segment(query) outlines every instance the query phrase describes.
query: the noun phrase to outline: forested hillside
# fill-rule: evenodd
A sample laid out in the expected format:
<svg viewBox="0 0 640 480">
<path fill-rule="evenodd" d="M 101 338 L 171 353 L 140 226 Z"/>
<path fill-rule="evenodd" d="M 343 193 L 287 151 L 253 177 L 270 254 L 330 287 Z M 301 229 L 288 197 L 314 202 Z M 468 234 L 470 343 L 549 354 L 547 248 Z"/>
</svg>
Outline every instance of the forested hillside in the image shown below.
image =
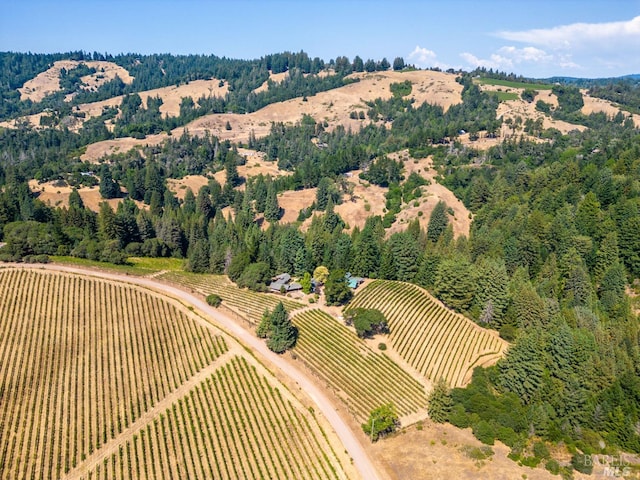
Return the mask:
<svg viewBox="0 0 640 480">
<path fill-rule="evenodd" d="M 181 257 L 188 271 L 224 274 L 239 285 L 263 291 L 274 275 L 285 271 L 300 278 L 322 265 L 329 269 L 327 300 L 338 305 L 349 298 L 343 274 L 411 282 L 429 290 L 444 303 L 512 343 L 505 357 L 495 367 L 476 369 L 470 387 L 439 390 L 443 407 L 440 418 L 462 427 L 470 426 L 482 441 L 502 440 L 520 456 L 532 437 L 565 443 L 586 453 L 603 451 L 602 444 L 640 453 L 640 334 L 637 299 L 640 277 L 640 134 L 630 114 L 638 109 L 636 86 L 592 86 L 591 94 L 623 105 L 616 115 L 582 112 L 584 94 L 573 85 L 540 85 L 492 72 L 449 72 L 462 89 L 461 102 L 447 108 L 410 99 L 412 84 L 403 78 L 404 61 L 393 61 L 397 76 L 388 98 L 363 103 L 354 114 L 362 128 L 329 127 L 327 120 L 305 115 L 296 123 L 272 123 L 268 134 L 240 144 L 211 135 L 171 135 L 161 143 L 115 153 L 94 164 L 79 159 L 88 144 L 117 136 L 140 137 L 172 129 L 207 113 L 250 112 L 287 99 L 305 97 L 352 82 L 353 72 L 391 69 L 389 61 L 338 58 L 326 63 L 302 53 L 274 54 L 250 62 L 199 56 L 88 55 L 81 52 L 63 55 L 0 54 L 1 119 L 52 109 L 58 119 L 78 104 L 125 94 L 120 107 L 86 123 L 76 133 L 53 121 L 52 128 L 0 128 L 0 239 L 2 260 L 47 261 L 47 256 L 66 255 L 124 264 L 128 256 Z M 134 79 L 129 85 L 114 79 L 94 91 L 84 91 L 78 81 L 37 103 L 21 100 L 16 88 L 61 58 L 110 61 L 127 69 Z M 408 164 L 429 157 L 441 183 L 453 191 L 472 213 L 470 236 L 453 237 L 451 207 L 440 201 L 430 214 L 428 228 L 421 228 L 418 216 L 393 235 L 388 231 L 406 205 L 421 205 L 431 180 Z M 229 84 L 227 96 L 185 100 L 178 117 L 163 117 L 154 101 L 143 107 L 138 91 L 212 77 Z M 353 179 L 386 189 L 383 215 L 369 216 L 361 229 L 348 224 L 336 213 L 336 206 L 353 200 Z M 516 101 L 494 84 L 490 92 L 480 78 L 507 81 L 518 99 L 534 106 L 539 118 L 510 119 L 497 113 L 503 102 Z M 296 223 L 281 223 L 280 193 L 316 187 L 313 205 L 300 209 Z M 260 152 L 284 173 L 280 176 L 239 174 L 237 169 L 248 161 L 240 148 Z M 33 179 L 73 189 L 66 204 L 46 205 L 27 184 Z M 102 199 L 120 199 L 115 208 L 104 201 L 97 212 L 85 207 L 78 190 L 98 184 Z M 179 196 L 169 189 L 167 180 L 202 174 L 207 184 L 197 191 L 188 188 Z M 289 79 L 255 92 L 273 73 L 289 71 Z M 553 120 L 568 126 L 566 133 L 544 124 Z M 111 131 L 103 123 L 109 114 L 116 123 Z M 555 104 L 534 99 L 544 91 Z M 408 148 L 407 158 L 390 155 Z M 77 94 L 69 102 L 63 97 L 72 90 Z"/>
</svg>

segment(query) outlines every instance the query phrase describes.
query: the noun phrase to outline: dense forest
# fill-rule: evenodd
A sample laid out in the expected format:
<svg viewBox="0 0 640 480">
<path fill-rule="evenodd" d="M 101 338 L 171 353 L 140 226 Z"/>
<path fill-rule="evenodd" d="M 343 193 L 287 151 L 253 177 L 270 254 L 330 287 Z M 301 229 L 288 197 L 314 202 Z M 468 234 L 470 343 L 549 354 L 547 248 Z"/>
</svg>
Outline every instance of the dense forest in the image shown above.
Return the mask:
<svg viewBox="0 0 640 480">
<path fill-rule="evenodd" d="M 295 125 L 273 124 L 267 137 L 250 139 L 245 146 L 260 151 L 292 175 L 275 178 L 260 175 L 249 179 L 239 177 L 238 168 L 245 161 L 236 144 L 208 135 L 171 137 L 160 145 L 107 157 L 94 177 L 82 174 L 97 167 L 78 160 L 83 145 L 111 136 L 100 120 L 86 124 L 77 134 L 64 129 L 0 129 L 0 241 L 7 243 L 0 253 L 2 260 L 46 260 L 47 255 L 68 255 L 115 263 L 125 263 L 128 256 L 172 256 L 184 259 L 187 270 L 225 274 L 238 285 L 261 291 L 276 273 L 288 272 L 299 277 L 321 265 L 336 273 L 327 280 L 327 301 L 339 304 L 349 299 L 343 274 L 408 281 L 426 287 L 451 308 L 498 332 L 513 345 L 497 366 L 476 370 L 471 385 L 464 389 L 435 389 L 440 410 L 431 416 L 464 427 L 469 426 L 484 443 L 502 440 L 519 456 L 531 437 L 564 443 L 585 453 L 601 451 L 600 443 L 640 453 L 640 327 L 626 290 L 640 279 L 640 133 L 625 116 L 580 115 L 581 97 L 575 85 L 553 86 L 560 103 L 552 115 L 590 128 L 564 135 L 553 129 L 536 129 L 540 141 L 515 137 L 481 152 L 458 142 L 459 131 L 493 136 L 503 121 L 496 116 L 497 98 L 482 91 L 472 80 L 479 72 L 459 75 L 463 102 L 446 110 L 431 104 L 415 105 L 405 97 L 411 85 L 395 84 L 396 95 L 367 104 L 368 122 L 357 133 L 340 127 L 328 131 L 325 124 L 306 115 Z M 250 62 L 198 56 L 185 57 L 84 54 L 76 52 L 76 60 L 109 59 L 130 70 L 136 79 L 131 85 L 106 85 L 96 92 L 76 95 L 77 101 L 98 100 L 114 93 L 126 95 L 114 135 L 137 136 L 163 130 L 209 112 L 252 111 L 270 103 L 340 86 L 348 72 L 392 68 L 388 61 L 338 58 L 330 63 L 336 74 L 324 78 L 304 75 L 325 68 L 325 62 L 301 54 L 275 54 Z M 420 195 L 424 178 L 405 174 L 402 163 L 386 156 L 406 147 L 416 159 L 432 155 L 442 183 L 452 190 L 474 214 L 470 237 L 455 238 L 445 203 L 437 205 L 425 230 L 415 219 L 403 233 L 386 234 L 401 205 Z M 162 119 L 154 102 L 142 108 L 138 91 L 195 79 L 216 77 L 230 83 L 227 98 L 184 105 L 178 119 Z M 37 110 L 60 99 L 50 98 L 37 105 L 19 101 L 14 89 L 62 56 L 1 54 L 0 73 L 3 118 Z M 334 208 L 349 195 L 344 173 L 362 168 L 364 179 L 388 189 L 385 216 L 371 216 L 364 227 L 349 230 Z M 115 210 L 104 202 L 97 214 L 86 208 L 76 190 L 71 195 L 68 207 L 47 207 L 27 185 L 28 180 L 58 181 L 76 188 L 98 182 L 103 198 L 125 197 Z M 278 192 L 318 186 L 313 207 L 299 211 L 299 222 L 318 212 L 304 234 L 295 224 L 281 224 Z M 214 179 L 196 193 L 188 189 L 180 202 L 168 188 L 166 179 L 225 170 L 224 186 Z M 613 83 L 591 88 L 594 95 L 613 100 L 632 112 L 638 105 L 635 86 Z M 293 72 L 290 80 L 261 94 L 248 93 L 267 79 L 269 70 Z M 396 58 L 393 67 L 405 68 Z"/>
</svg>

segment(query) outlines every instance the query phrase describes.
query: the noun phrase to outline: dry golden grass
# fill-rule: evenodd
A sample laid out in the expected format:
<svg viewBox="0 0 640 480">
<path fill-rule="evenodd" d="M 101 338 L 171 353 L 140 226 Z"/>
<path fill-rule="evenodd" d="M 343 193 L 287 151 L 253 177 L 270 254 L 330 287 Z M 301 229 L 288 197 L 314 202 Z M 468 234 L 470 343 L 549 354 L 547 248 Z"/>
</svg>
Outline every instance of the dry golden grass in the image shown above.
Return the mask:
<svg viewBox="0 0 640 480">
<path fill-rule="evenodd" d="M 39 200 L 52 207 L 68 207 L 69 201 L 69 196 L 72 190 L 71 186 L 58 186 L 53 182 L 37 183 L 39 182 L 33 179 L 29 181 L 29 186 L 32 192 L 34 192 Z M 100 194 L 98 185 L 93 187 L 83 187 L 78 189 L 78 193 L 82 199 L 85 206 L 94 212 L 98 212 L 102 202 L 107 202 L 116 211 L 118 204 L 122 202 L 123 198 L 103 199 Z M 149 206 L 139 201 L 134 201 L 139 208 L 148 210 Z"/>
<path fill-rule="evenodd" d="M 495 452 L 490 458 L 482 461 L 474 460 L 464 453 L 465 446 L 479 448 L 483 446 L 472 434 L 470 429 L 461 430 L 448 424 L 439 424 L 426 420 L 421 424 L 412 426 L 389 438 L 372 446 L 373 455 L 381 459 L 391 480 L 402 480 L 406 479 L 419 480 L 446 479 L 469 480 L 483 479 L 492 480 L 517 479 L 548 480 L 560 478 L 550 474 L 541 466 L 534 469 L 519 465 L 507 457 L 510 451 L 508 447 L 499 442 L 490 448 Z M 583 478 L 579 473 L 575 478 Z"/>
<path fill-rule="evenodd" d="M 409 222 L 417 218 L 422 228 L 426 230 L 430 216 L 437 203 L 442 199 L 454 212 L 453 216 L 449 215 L 449 220 L 453 227 L 453 231 L 456 238 L 462 235 L 469 236 L 472 214 L 451 190 L 436 182 L 437 173 L 433 167 L 432 158 L 415 159 L 409 156 L 408 149 L 389 155 L 392 158 L 403 160 L 406 178 L 413 172 L 430 181 L 430 185 L 421 187 L 423 195 L 409 204 L 404 204 L 389 232 L 392 233 L 404 230 Z"/>
<path fill-rule="evenodd" d="M 189 175 L 179 179 L 167 179 L 167 186 L 176 196 L 178 198 L 182 200 L 186 194 L 187 188 L 190 188 L 195 195 L 197 195 L 199 190 L 209 182 L 209 178 L 202 175 Z"/>
<path fill-rule="evenodd" d="M 25 100 L 29 99 L 35 102 L 41 101 L 47 95 L 61 90 L 59 81 L 60 73 L 62 68 L 69 70 L 76 68 L 81 62 L 89 67 L 97 70 L 95 74 L 89 75 L 82 77 L 82 81 L 87 85 L 86 90 L 94 90 L 106 82 L 113 79 L 116 75 L 120 77 L 123 82 L 129 84 L 134 80 L 127 70 L 112 62 L 102 61 L 88 61 L 82 62 L 70 60 L 55 61 L 52 67 L 26 82 L 19 90 L 21 94 L 21 100 Z"/>
</svg>

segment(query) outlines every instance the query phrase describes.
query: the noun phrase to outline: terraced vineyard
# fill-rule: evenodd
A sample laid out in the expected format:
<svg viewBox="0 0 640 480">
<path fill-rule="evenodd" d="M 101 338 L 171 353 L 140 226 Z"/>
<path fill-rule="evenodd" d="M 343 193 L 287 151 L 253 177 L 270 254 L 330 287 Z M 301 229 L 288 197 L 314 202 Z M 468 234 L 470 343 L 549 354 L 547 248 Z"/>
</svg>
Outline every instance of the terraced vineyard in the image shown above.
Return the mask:
<svg viewBox="0 0 640 480">
<path fill-rule="evenodd" d="M 61 478 L 345 478 L 344 469 L 314 417 L 266 371 L 255 372 L 256 362 L 239 344 L 178 303 L 140 287 L 78 275 L 32 269 L 0 269 L 0 479 Z"/>
<path fill-rule="evenodd" d="M 495 333 L 484 329 L 462 316 L 446 308 L 418 286 L 402 282 L 376 280 L 358 292 L 348 308 L 374 308 L 380 310 L 388 320 L 391 332 L 390 339 L 395 350 L 413 367 L 427 378 L 434 381 L 444 377 L 452 387 L 464 386 L 469 382 L 474 368 L 480 365 L 489 365 L 496 362 L 507 347 L 507 343 L 498 337 Z"/>
<path fill-rule="evenodd" d="M 172 271 L 161 274 L 157 278 L 161 279 L 187 287 L 204 295 L 217 294 L 222 298 L 225 306 L 229 307 L 243 317 L 255 324 L 259 323 L 265 309 L 273 310 L 278 303 L 282 300 L 286 310 L 290 312 L 303 306 L 302 304 L 279 295 L 255 292 L 239 288 L 223 275 L 197 274 L 186 272 Z"/>
<path fill-rule="evenodd" d="M 343 399 L 350 411 L 362 422 L 372 409 L 389 402 L 394 402 L 400 416 L 404 416 L 419 412 L 425 408 L 427 403 L 425 387 L 403 370 L 386 355 L 372 350 L 349 329 L 328 314 L 318 309 L 312 309 L 296 313 L 292 320 L 299 330 L 299 336 L 294 352 Z"/>
</svg>

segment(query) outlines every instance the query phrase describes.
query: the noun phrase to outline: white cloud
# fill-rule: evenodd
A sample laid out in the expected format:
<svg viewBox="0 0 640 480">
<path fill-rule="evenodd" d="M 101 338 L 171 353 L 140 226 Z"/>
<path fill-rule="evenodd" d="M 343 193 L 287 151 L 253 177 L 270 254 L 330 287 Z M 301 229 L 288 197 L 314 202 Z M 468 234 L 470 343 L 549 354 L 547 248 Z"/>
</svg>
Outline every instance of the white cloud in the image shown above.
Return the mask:
<svg viewBox="0 0 640 480">
<path fill-rule="evenodd" d="M 426 66 L 426 64 L 432 64 L 435 60 L 437 56 L 435 52 L 426 48 L 416 45 L 415 49 L 408 55 L 408 58 L 421 66 Z"/>
<path fill-rule="evenodd" d="M 417 45 L 414 49 L 408 56 L 408 60 L 414 63 L 417 67 L 422 68 L 427 68 L 436 67 L 441 69 L 446 70 L 450 68 L 457 68 L 441 62 L 437 60 L 437 54 L 433 51 L 423 47 Z"/>
<path fill-rule="evenodd" d="M 600 48 L 617 45 L 621 42 L 627 42 L 640 43 L 640 15 L 630 20 L 613 22 L 593 23 L 576 23 L 545 29 L 536 29 L 521 31 L 503 31 L 495 34 L 499 37 L 507 40 L 544 46 L 553 49 L 568 49 L 596 45 Z"/>
<path fill-rule="evenodd" d="M 553 63 L 557 59 L 543 50 L 530 46 L 522 48 L 518 48 L 513 46 L 503 46 L 487 58 L 483 59 L 476 56 L 469 52 L 465 52 L 460 55 L 466 63 L 474 68 L 481 67 L 505 70 L 513 69 L 515 66 L 523 64 L 546 64 Z M 569 64 L 569 61 L 565 58 L 564 63 Z"/>
</svg>

